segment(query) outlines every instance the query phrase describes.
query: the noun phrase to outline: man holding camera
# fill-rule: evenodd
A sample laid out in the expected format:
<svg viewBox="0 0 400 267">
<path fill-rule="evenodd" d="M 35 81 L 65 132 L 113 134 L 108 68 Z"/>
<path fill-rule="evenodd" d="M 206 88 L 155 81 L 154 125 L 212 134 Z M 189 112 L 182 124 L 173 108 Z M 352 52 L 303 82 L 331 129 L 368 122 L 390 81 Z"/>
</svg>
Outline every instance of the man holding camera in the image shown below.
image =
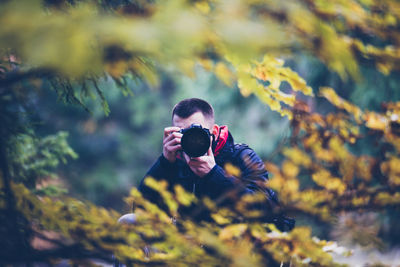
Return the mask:
<svg viewBox="0 0 400 267">
<path fill-rule="evenodd" d="M 150 169 L 140 184 L 139 189 L 145 198 L 160 205 L 161 200 L 158 193 L 145 185 L 146 177 L 152 177 L 158 180 L 165 179 L 169 185 L 169 190 L 173 190 L 174 185 L 179 184 L 188 191 L 200 198 L 206 196 L 220 202 L 231 202 L 244 194 L 253 193 L 260 191 L 266 195 L 271 205 L 277 204 L 276 196 L 273 191 L 266 188 L 265 183 L 268 178 L 268 173 L 265 169 L 263 162 L 253 150 L 244 144 L 235 144 L 227 126 L 219 126 L 215 124 L 213 108 L 206 101 L 196 98 L 182 100 L 174 108 L 172 114 L 172 126 L 164 129 L 162 154 Z M 228 162 L 240 169 L 241 174 L 239 178 L 230 175 L 225 172 L 224 167 Z"/>
<path fill-rule="evenodd" d="M 238 201 L 242 195 L 261 192 L 266 196 L 265 203 L 261 203 L 263 209 L 268 209 L 267 221 L 273 223 L 282 231 L 291 230 L 294 226 L 294 220 L 279 214 L 274 215 L 273 208 L 279 206 L 277 198 L 274 192 L 265 186 L 268 174 L 262 161 L 251 148 L 243 144 L 235 144 L 227 126 L 219 126 L 215 124 L 213 107 L 205 101 L 197 98 L 191 98 L 180 101 L 174 108 L 172 114 L 172 126 L 164 129 L 162 154 L 152 166 L 140 183 L 139 189 L 145 198 L 163 208 L 164 204 L 160 195 L 145 184 L 147 178 L 152 177 L 158 180 L 166 180 L 169 185 L 168 189 L 172 192 L 175 185 L 179 184 L 186 190 L 195 194 L 198 198 L 209 197 L 220 205 L 229 205 Z M 207 210 L 199 210 L 188 208 L 189 214 L 194 220 L 210 220 Z M 225 173 L 224 166 L 229 163 L 240 169 L 240 177 L 235 177 Z M 134 224 L 136 220 L 135 214 L 131 213 L 120 217 L 119 222 L 125 224 Z M 122 266 L 116 259 L 113 266 Z"/>
</svg>

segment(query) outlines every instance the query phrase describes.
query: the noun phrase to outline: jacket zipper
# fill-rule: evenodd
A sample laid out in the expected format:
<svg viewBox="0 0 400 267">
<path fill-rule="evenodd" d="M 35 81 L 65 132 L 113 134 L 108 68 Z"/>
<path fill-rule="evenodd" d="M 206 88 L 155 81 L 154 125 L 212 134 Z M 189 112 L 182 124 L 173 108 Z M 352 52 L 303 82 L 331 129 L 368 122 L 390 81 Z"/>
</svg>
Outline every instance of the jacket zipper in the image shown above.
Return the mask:
<svg viewBox="0 0 400 267">
<path fill-rule="evenodd" d="M 192 192 L 195 196 L 196 190 L 196 184 L 194 180 L 193 185 L 193 192 Z"/>
</svg>

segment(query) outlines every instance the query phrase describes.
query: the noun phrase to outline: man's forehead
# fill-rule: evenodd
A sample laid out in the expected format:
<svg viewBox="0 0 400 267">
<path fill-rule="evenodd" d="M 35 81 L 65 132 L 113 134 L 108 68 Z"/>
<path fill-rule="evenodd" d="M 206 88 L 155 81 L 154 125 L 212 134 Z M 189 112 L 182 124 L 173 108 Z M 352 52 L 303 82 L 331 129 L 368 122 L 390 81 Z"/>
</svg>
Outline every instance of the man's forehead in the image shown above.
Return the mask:
<svg viewBox="0 0 400 267">
<path fill-rule="evenodd" d="M 213 123 L 214 122 L 211 122 L 209 118 L 206 118 L 201 112 L 197 112 L 186 118 L 182 118 L 176 115 L 173 116 L 172 120 L 173 126 L 176 126 L 182 128 L 187 128 L 191 126 L 193 124 L 200 124 L 204 127 L 211 127 Z"/>
</svg>

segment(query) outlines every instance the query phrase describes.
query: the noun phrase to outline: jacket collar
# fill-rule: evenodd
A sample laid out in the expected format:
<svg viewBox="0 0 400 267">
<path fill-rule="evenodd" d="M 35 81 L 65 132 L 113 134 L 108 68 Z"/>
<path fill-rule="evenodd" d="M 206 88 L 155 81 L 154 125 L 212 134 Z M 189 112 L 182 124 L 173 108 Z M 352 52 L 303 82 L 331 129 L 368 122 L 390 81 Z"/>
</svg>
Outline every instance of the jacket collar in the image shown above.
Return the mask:
<svg viewBox="0 0 400 267">
<path fill-rule="evenodd" d="M 229 135 L 228 127 L 226 126 L 221 126 L 212 134 L 214 134 L 216 141 L 213 142 L 213 152 L 214 156 L 217 156 L 224 147 L 227 142 Z"/>
<path fill-rule="evenodd" d="M 229 158 L 229 157 L 234 151 L 234 140 L 230 132 L 228 132 L 228 136 L 225 145 L 220 149 L 218 154 L 214 156 L 217 163 L 219 165 L 227 159 L 225 158 Z"/>
</svg>

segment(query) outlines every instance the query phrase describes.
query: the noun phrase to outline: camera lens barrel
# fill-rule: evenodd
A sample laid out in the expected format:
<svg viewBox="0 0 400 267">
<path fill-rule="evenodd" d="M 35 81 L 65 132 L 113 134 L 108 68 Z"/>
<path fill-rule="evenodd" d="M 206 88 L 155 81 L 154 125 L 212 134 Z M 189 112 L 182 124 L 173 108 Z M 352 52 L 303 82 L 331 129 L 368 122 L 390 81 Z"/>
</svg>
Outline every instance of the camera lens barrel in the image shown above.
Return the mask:
<svg viewBox="0 0 400 267">
<path fill-rule="evenodd" d="M 181 139 L 181 145 L 183 150 L 188 156 L 193 157 L 198 157 L 202 156 L 206 154 L 210 145 L 210 133 L 208 129 L 204 128 L 198 124 L 193 124 L 188 128 L 182 129 L 181 132 L 183 135 Z"/>
</svg>

